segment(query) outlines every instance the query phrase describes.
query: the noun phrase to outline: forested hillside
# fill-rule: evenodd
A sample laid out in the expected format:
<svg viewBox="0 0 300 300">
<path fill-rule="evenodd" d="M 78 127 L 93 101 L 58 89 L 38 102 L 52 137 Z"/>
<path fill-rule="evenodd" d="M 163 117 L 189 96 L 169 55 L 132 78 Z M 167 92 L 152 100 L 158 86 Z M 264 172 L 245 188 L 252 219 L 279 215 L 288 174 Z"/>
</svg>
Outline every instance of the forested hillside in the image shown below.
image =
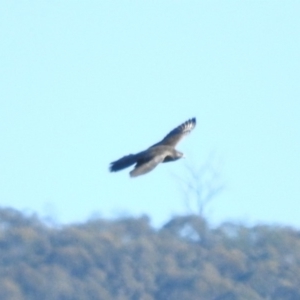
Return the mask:
<svg viewBox="0 0 300 300">
<path fill-rule="evenodd" d="M 142 300 L 186 300 L 190 299 L 221 300 L 247 299 L 252 300 L 268 299 L 293 300 L 300 299 L 300 232 L 289 227 L 257 226 L 251 228 L 229 223 L 211 229 L 206 220 L 196 216 L 186 216 L 173 218 L 160 229 L 153 229 L 147 217 L 114 220 L 94 219 L 82 224 L 74 224 L 60 227 L 50 226 L 35 216 L 28 216 L 11 209 L 0 209 L 0 300 L 36 299 L 40 300 L 67 299 Z"/>
</svg>

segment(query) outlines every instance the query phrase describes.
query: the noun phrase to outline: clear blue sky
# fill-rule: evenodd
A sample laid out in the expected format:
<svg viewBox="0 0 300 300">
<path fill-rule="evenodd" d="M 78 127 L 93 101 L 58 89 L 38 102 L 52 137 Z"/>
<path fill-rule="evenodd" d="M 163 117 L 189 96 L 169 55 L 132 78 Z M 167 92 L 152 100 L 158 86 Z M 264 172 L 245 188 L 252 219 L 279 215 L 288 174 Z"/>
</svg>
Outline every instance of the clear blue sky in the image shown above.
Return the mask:
<svg viewBox="0 0 300 300">
<path fill-rule="evenodd" d="M 155 224 L 162 224 L 173 215 L 187 213 L 177 177 L 186 177 L 186 163 L 198 167 L 214 152 L 226 189 L 207 207 L 210 220 L 217 224 L 226 220 L 288 224 L 300 228 L 300 34 L 299 1 L 87 1 L 9 1 L 3 0 L 0 11 L 0 158 L 0 201 L 2 207 L 8 206 L 54 219 L 63 223 L 83 221 L 95 213 L 105 217 L 148 214 Z M 163 164 L 147 175 L 134 179 L 128 178 L 129 169 L 115 174 L 108 173 L 108 163 L 126 154 L 138 152 L 158 141 L 175 126 L 195 115 L 198 123 L 192 134 L 178 145 L 178 150 L 184 151 L 188 158 L 171 164 Z"/>
</svg>

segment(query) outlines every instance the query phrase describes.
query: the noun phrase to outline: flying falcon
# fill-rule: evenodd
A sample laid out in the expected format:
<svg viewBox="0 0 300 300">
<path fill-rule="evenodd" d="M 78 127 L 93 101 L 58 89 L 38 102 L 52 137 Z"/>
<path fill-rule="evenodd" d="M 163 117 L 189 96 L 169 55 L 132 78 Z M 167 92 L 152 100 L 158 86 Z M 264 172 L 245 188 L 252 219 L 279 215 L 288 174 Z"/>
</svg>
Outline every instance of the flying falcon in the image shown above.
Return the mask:
<svg viewBox="0 0 300 300">
<path fill-rule="evenodd" d="M 134 169 L 130 172 L 130 176 L 134 177 L 145 174 L 151 171 L 160 163 L 171 162 L 179 159 L 183 157 L 183 153 L 180 152 L 175 149 L 176 144 L 186 135 L 192 131 L 196 125 L 196 117 L 188 120 L 179 126 L 174 129 L 169 133 L 159 142 L 153 145 L 146 150 L 135 154 L 130 154 L 119 159 L 115 161 L 110 164 L 110 171 L 115 172 L 123 169 L 135 164 Z"/>
</svg>

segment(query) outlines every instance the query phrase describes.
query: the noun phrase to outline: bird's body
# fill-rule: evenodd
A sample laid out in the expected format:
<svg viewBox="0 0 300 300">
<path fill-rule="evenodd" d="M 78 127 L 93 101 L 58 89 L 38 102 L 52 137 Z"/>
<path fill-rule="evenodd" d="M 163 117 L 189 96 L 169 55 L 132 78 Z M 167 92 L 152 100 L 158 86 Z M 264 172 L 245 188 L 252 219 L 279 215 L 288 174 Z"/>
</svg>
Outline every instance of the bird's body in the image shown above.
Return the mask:
<svg viewBox="0 0 300 300">
<path fill-rule="evenodd" d="M 194 118 L 189 120 L 177 127 L 173 130 L 161 141 L 153 145 L 144 151 L 140 152 L 136 154 L 131 154 L 123 157 L 118 160 L 111 163 L 110 166 L 110 171 L 115 172 L 121 170 L 130 166 L 136 164 L 134 169 L 130 172 L 130 176 L 134 177 L 145 174 L 149 172 L 155 168 L 159 163 L 175 161 L 183 157 L 183 153 L 180 152 L 175 149 L 176 144 L 180 141 L 182 137 L 189 133 L 196 125 L 196 119 Z"/>
</svg>

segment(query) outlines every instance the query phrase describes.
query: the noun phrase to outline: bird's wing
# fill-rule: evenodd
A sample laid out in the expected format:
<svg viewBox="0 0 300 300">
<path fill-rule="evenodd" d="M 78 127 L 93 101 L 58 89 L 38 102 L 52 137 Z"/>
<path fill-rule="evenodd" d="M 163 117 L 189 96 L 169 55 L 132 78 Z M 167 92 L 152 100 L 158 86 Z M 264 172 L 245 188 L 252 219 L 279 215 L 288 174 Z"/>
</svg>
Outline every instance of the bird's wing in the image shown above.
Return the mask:
<svg viewBox="0 0 300 300">
<path fill-rule="evenodd" d="M 174 129 L 170 132 L 158 143 L 150 147 L 151 148 L 155 146 L 161 145 L 172 146 L 170 147 L 175 147 L 178 142 L 186 135 L 190 133 L 194 128 L 196 125 L 196 118 L 193 118 L 188 120 Z"/>
<path fill-rule="evenodd" d="M 154 169 L 157 165 L 163 161 L 166 155 L 165 153 L 161 153 L 161 154 L 155 156 L 149 160 L 145 161 L 141 161 L 137 163 L 134 169 L 130 172 L 130 176 L 133 177 L 134 177 L 145 174 L 149 172 Z"/>
</svg>

